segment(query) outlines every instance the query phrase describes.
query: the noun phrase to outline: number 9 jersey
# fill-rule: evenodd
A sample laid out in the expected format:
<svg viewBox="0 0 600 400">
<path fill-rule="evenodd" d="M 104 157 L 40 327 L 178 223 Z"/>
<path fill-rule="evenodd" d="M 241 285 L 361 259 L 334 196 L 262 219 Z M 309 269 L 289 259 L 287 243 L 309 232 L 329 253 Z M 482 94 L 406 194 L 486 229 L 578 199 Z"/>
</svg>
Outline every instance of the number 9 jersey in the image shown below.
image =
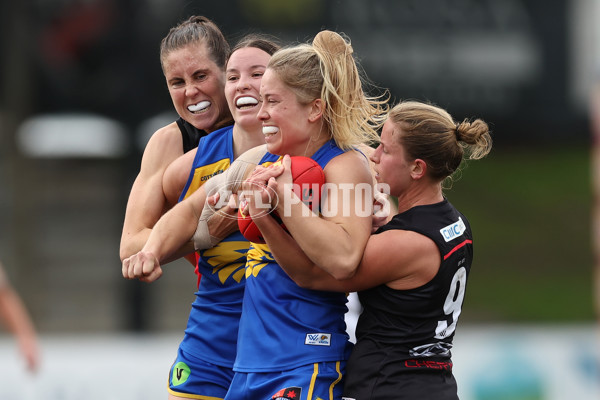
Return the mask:
<svg viewBox="0 0 600 400">
<path fill-rule="evenodd" d="M 430 238 L 438 247 L 441 258 L 439 270 L 432 280 L 422 286 L 408 290 L 395 290 L 384 284 L 358 293 L 361 304 L 364 308 L 358 320 L 356 334 L 357 341 L 347 366 L 346 386 L 343 394 L 348 398 L 365 399 L 386 398 L 382 391 L 387 384 L 397 388 L 401 380 L 408 391 L 398 398 L 409 398 L 427 393 L 429 398 L 444 399 L 456 398 L 456 386 L 452 372 L 451 349 L 457 322 L 462 308 L 467 280 L 473 257 L 473 244 L 470 226 L 466 218 L 445 199 L 439 203 L 414 207 L 393 217 L 389 223 L 381 227 L 375 234 L 394 229 L 413 231 Z M 374 387 L 367 388 L 362 382 L 374 383 Z M 409 388 L 414 383 L 415 391 Z"/>
</svg>

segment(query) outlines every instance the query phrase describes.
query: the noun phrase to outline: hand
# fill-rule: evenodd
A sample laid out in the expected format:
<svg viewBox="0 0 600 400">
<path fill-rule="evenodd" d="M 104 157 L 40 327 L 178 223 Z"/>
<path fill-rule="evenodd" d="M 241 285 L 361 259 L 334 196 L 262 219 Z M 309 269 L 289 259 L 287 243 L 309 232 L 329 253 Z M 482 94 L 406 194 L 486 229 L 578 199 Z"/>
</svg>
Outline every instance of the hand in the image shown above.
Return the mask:
<svg viewBox="0 0 600 400">
<path fill-rule="evenodd" d="M 376 190 L 374 196 L 373 208 L 372 225 L 371 231 L 372 233 L 376 232 L 378 228 L 384 225 L 389 221 L 390 217 L 390 203 L 389 199 L 387 195 Z"/>
<path fill-rule="evenodd" d="M 19 343 L 20 350 L 22 354 L 25 359 L 27 368 L 30 372 L 35 373 L 39 367 L 40 361 L 40 354 L 36 338 L 34 335 L 29 335 L 26 337 L 20 338 Z"/>
<path fill-rule="evenodd" d="M 269 212 L 276 199 L 275 193 L 272 186 L 275 185 L 275 177 L 279 176 L 284 170 L 283 165 L 277 163 L 267 167 L 257 166 L 249 177 L 241 184 L 240 207 L 242 213 L 253 217 L 263 215 Z"/>
<path fill-rule="evenodd" d="M 150 252 L 141 251 L 124 260 L 122 266 L 122 273 L 124 278 L 129 279 L 138 279 L 143 282 L 150 283 L 158 279 L 162 276 L 162 270 L 158 259 Z"/>
</svg>

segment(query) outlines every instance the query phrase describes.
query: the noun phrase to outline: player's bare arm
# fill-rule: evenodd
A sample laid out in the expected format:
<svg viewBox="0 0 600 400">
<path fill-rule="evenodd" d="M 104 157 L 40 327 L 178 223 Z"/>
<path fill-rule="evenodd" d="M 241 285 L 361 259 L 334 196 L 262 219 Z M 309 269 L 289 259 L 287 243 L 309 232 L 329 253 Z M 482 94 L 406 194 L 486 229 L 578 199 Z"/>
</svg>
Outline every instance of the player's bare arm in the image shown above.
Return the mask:
<svg viewBox="0 0 600 400">
<path fill-rule="evenodd" d="M 168 165 L 182 154 L 182 140 L 176 122 L 160 129 L 152 136 L 145 149 L 141 164 L 140 171 L 133 184 L 127 204 L 120 246 L 120 258 L 123 260 L 139 251 L 145 243 L 153 226 L 166 209 L 166 205 L 163 187 L 163 175 Z"/>
<path fill-rule="evenodd" d="M 288 275 L 300 286 L 308 289 L 347 292 L 354 292 L 385 284 L 392 288 L 400 290 L 407 290 L 422 286 L 431 280 L 438 271 L 440 263 L 440 255 L 433 241 L 425 236 L 411 231 L 392 230 L 371 236 L 366 246 L 361 262 L 352 278 L 341 280 L 336 279 L 305 256 L 301 249 L 292 241 L 281 247 L 278 252 L 272 251 L 275 258 Z"/>
<path fill-rule="evenodd" d="M 131 279 L 139 279 L 146 282 L 151 282 L 159 278 L 163 274 L 160 266 L 183 256 L 193 251 L 192 242 L 199 229 L 199 225 L 210 226 L 209 220 L 216 216 L 219 221 L 219 216 L 215 214 L 215 208 L 207 206 L 207 193 L 212 195 L 218 188 L 229 187 L 236 189 L 234 183 L 239 182 L 249 175 L 256 164 L 255 160 L 260 158 L 265 152 L 264 145 L 247 152 L 236 160 L 225 172 L 212 178 L 186 199 L 176 205 L 159 219 L 149 233 L 148 238 L 140 251 L 122 261 L 122 273 L 124 278 Z M 224 223 L 228 225 L 231 221 L 228 218 Z M 211 233 L 218 230 L 215 228 L 210 228 Z M 205 232 L 210 230 L 206 227 Z"/>
<path fill-rule="evenodd" d="M 302 216 L 307 215 L 306 205 L 299 201 L 288 206 L 280 203 L 278 211 L 290 233 L 313 262 L 338 279 L 346 279 L 353 275 L 360 261 L 365 246 L 371 231 L 371 223 L 372 190 L 366 190 L 367 186 L 372 189 L 372 178 L 367 161 L 360 153 L 350 151 L 333 159 L 324 169 L 328 189 L 322 206 L 329 211 L 320 218 L 307 218 Z M 278 184 L 278 195 L 283 198 L 295 195 L 292 193 L 284 193 L 285 189 L 291 192 L 291 186 Z M 286 156 L 284 163 L 289 170 L 289 160 Z M 284 173 L 281 179 L 290 179 L 288 173 Z M 362 198 L 365 194 L 370 197 L 366 199 Z M 289 211 L 282 208 L 289 207 Z M 362 214 L 359 210 L 366 210 Z"/>
</svg>

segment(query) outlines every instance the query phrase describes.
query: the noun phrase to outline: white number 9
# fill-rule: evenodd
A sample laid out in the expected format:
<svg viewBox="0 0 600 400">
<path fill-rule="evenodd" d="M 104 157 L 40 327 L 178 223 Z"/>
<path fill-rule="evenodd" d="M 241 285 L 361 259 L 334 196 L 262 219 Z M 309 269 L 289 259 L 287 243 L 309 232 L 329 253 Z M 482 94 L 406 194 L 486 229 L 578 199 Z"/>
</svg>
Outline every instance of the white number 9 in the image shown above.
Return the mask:
<svg viewBox="0 0 600 400">
<path fill-rule="evenodd" d="M 467 277 L 465 267 L 460 267 L 454 275 L 450 287 L 450 289 L 444 304 L 444 315 L 451 315 L 450 322 L 452 323 L 448 326 L 448 320 L 438 321 L 435 338 L 438 339 L 443 339 L 451 335 L 455 331 L 457 322 L 460 314 L 465 292 L 466 282 Z"/>
</svg>

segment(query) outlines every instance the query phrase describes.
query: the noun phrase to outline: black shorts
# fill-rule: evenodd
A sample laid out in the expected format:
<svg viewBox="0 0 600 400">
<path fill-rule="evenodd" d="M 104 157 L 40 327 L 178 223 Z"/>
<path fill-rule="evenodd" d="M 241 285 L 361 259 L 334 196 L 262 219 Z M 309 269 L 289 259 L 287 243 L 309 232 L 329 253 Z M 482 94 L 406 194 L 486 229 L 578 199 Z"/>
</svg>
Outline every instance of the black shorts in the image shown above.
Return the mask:
<svg viewBox="0 0 600 400">
<path fill-rule="evenodd" d="M 456 381 L 452 373 L 451 364 L 446 362 L 414 360 L 408 360 L 400 361 L 398 356 L 372 348 L 371 351 L 360 354 L 352 353 L 347 365 L 343 399 L 368 400 L 434 399 L 439 400 L 458 400 Z"/>
</svg>

